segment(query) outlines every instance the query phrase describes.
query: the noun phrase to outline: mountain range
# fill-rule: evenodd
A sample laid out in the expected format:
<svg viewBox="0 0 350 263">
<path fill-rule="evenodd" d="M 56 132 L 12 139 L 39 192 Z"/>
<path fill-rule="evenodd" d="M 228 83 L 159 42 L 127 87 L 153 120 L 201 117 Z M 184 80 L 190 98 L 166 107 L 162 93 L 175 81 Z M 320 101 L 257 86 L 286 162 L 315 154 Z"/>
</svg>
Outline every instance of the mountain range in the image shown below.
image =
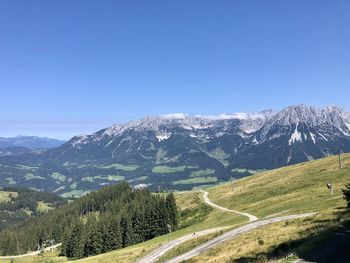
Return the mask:
<svg viewBox="0 0 350 263">
<path fill-rule="evenodd" d="M 128 181 L 135 186 L 146 186 L 165 189 L 189 189 L 198 184 L 212 184 L 232 178 L 245 176 L 260 170 L 269 169 L 319 158 L 329 154 L 350 151 L 350 113 L 336 106 L 330 106 L 323 109 L 302 105 L 294 105 L 277 112 L 267 110 L 257 113 L 235 113 L 231 114 L 190 116 L 185 114 L 173 114 L 161 116 L 149 116 L 142 119 L 108 127 L 93 134 L 76 136 L 58 147 L 40 151 L 29 152 L 14 156 L 0 157 L 0 185 L 14 184 L 42 190 L 52 191 L 66 195 L 79 195 L 123 179 Z"/>
<path fill-rule="evenodd" d="M 61 140 L 44 137 L 30 136 L 24 136 L 20 135 L 15 137 L 9 138 L 4 138 L 0 137 L 0 149 L 6 148 L 17 147 L 24 147 L 29 149 L 32 150 L 43 148 L 50 148 L 57 147 L 63 144 L 65 141 Z"/>
</svg>

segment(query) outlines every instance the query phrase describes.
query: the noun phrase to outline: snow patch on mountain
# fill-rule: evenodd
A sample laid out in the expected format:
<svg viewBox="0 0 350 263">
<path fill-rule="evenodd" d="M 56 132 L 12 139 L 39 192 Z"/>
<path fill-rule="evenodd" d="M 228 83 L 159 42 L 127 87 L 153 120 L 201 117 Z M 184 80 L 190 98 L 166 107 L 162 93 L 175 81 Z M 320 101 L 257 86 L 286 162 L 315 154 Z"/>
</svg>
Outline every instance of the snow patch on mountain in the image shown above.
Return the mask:
<svg viewBox="0 0 350 263">
<path fill-rule="evenodd" d="M 164 131 L 162 132 L 157 134 L 156 137 L 160 143 L 160 141 L 164 141 L 168 139 L 169 139 L 172 133 Z"/>
<path fill-rule="evenodd" d="M 346 133 L 347 136 L 350 136 L 349 132 L 350 134 L 350 123 L 348 123 L 344 121 L 344 125 L 345 125 L 349 133 Z"/>
<path fill-rule="evenodd" d="M 328 141 L 328 139 L 322 134 L 318 132 L 319 135 L 326 141 Z"/>
<path fill-rule="evenodd" d="M 196 134 L 192 133 L 191 133 L 188 135 L 192 138 L 198 138 L 198 136 Z"/>
<path fill-rule="evenodd" d="M 114 142 L 114 139 L 113 139 L 109 141 L 104 147 L 107 147 Z"/>
<path fill-rule="evenodd" d="M 344 131 L 343 131 L 341 127 L 338 128 L 344 135 L 349 136 L 350 136 L 350 134 Z"/>
<path fill-rule="evenodd" d="M 315 138 L 316 138 L 315 133 L 314 135 L 311 131 L 310 134 L 310 136 L 314 144 L 316 143 Z"/>
<path fill-rule="evenodd" d="M 73 148 L 81 148 L 79 147 L 83 144 L 87 144 L 88 142 L 88 135 L 81 134 L 83 135 L 79 135 L 73 138 L 72 142 L 71 140 L 71 146 L 72 144 Z"/>
<path fill-rule="evenodd" d="M 215 135 L 215 137 L 216 137 L 218 138 L 223 136 L 227 133 L 225 132 L 217 132 Z"/>
<path fill-rule="evenodd" d="M 290 145 L 291 145 L 296 142 L 298 141 L 302 141 L 302 135 L 298 130 L 298 126 L 299 124 L 297 123 L 296 127 L 290 138 L 288 142 L 289 144 Z"/>
<path fill-rule="evenodd" d="M 290 163 L 292 156 L 292 152 L 291 149 L 287 158 L 287 164 Z"/>
</svg>

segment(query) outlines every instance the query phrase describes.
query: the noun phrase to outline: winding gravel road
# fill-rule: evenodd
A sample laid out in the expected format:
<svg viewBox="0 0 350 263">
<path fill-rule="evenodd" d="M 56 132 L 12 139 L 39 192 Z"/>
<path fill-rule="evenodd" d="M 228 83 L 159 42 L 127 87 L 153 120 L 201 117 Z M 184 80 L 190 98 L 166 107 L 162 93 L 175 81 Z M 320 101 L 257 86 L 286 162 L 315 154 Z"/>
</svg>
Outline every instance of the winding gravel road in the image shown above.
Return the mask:
<svg viewBox="0 0 350 263">
<path fill-rule="evenodd" d="M 291 215 L 263 220 L 258 221 L 254 222 L 248 224 L 229 231 L 195 248 L 188 252 L 174 258 L 170 260 L 166 261 L 166 263 L 177 263 L 189 259 L 202 253 L 221 243 L 234 237 L 238 235 L 259 227 L 267 225 L 273 223 L 280 222 L 288 220 L 302 218 L 312 216 L 317 213 L 304 213 L 306 214 Z"/>
<path fill-rule="evenodd" d="M 165 262 L 170 263 L 181 262 L 181 261 L 189 259 L 202 253 L 217 245 L 238 235 L 256 228 L 267 225 L 272 223 L 311 216 L 317 213 L 309 213 L 270 218 L 264 220 L 256 221 L 259 219 L 255 216 L 247 213 L 229 209 L 218 205 L 211 202 L 208 196 L 208 192 L 200 190 L 203 194 L 204 199 L 207 204 L 220 210 L 234 213 L 242 215 L 248 217 L 250 223 L 241 227 L 233 229 L 203 244 L 195 248 L 188 252 L 174 258 Z M 137 263 L 151 263 L 155 262 L 163 255 L 168 251 L 184 242 L 190 240 L 194 236 L 190 234 L 169 242 L 161 246 L 153 251 L 149 254 L 137 261 Z M 195 236 L 200 236 L 218 231 L 225 228 L 215 228 L 198 232 Z"/>
<path fill-rule="evenodd" d="M 211 202 L 208 196 L 208 192 L 201 190 L 200 190 L 203 194 L 204 199 L 207 204 L 218 209 L 225 211 L 234 213 L 245 216 L 249 218 L 249 222 L 252 222 L 257 220 L 259 219 L 255 216 L 247 213 L 234 210 L 229 209 L 218 205 Z"/>
<path fill-rule="evenodd" d="M 166 243 L 162 245 L 158 248 L 153 251 L 149 254 L 137 261 L 135 262 L 140 263 L 148 263 L 155 262 L 168 251 L 182 243 L 194 238 L 197 237 L 212 233 L 225 229 L 230 228 L 228 227 L 223 227 L 219 228 L 215 228 L 197 232 L 196 231 L 195 235 L 191 234 L 186 235 L 179 238 Z"/>
</svg>

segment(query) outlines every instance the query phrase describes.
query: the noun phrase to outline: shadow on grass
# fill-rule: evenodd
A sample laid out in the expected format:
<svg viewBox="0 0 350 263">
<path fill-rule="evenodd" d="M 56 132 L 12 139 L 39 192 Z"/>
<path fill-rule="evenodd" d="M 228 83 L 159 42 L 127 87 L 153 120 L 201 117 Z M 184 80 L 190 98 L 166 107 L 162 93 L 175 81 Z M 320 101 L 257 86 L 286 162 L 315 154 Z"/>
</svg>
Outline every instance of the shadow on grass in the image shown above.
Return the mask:
<svg viewBox="0 0 350 263">
<path fill-rule="evenodd" d="M 253 262 L 258 263 L 268 262 L 275 259 L 287 258 L 289 255 L 294 254 L 303 259 L 310 262 L 327 263 L 335 263 L 333 262 L 341 263 L 350 262 L 350 212 L 346 211 L 338 212 L 338 220 L 319 220 L 314 223 L 321 224 L 319 225 L 308 229 L 305 237 L 295 240 L 285 242 L 273 247 L 267 252 L 257 254 L 253 256 L 243 257 L 229 261 L 232 263 L 249 263 Z M 347 220 L 342 219 L 347 217 Z"/>
</svg>

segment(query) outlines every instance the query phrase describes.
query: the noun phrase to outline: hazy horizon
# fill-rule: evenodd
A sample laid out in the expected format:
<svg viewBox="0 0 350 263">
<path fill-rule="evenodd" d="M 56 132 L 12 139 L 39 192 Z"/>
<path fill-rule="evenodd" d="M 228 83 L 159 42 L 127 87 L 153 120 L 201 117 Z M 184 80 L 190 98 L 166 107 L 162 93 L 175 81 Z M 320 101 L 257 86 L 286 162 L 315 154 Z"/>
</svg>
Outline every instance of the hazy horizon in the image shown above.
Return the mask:
<svg viewBox="0 0 350 263">
<path fill-rule="evenodd" d="M 11 138 L 19 136 L 32 136 L 45 137 L 55 139 L 64 140 L 66 141 L 70 139 L 75 136 L 84 134 L 88 135 L 96 132 L 100 130 L 111 126 L 117 124 L 121 124 L 143 118 L 149 116 L 166 116 L 182 114 L 188 115 L 193 117 L 198 116 L 206 117 L 215 116 L 219 116 L 224 114 L 243 113 L 256 113 L 267 110 L 272 110 L 273 112 L 277 112 L 289 106 L 301 104 L 304 103 L 296 103 L 298 104 L 287 105 L 280 109 L 263 109 L 259 111 L 253 112 L 228 112 L 209 114 L 202 113 L 194 114 L 188 114 L 184 112 L 178 112 L 163 114 L 156 114 L 152 115 L 148 114 L 141 116 L 138 118 L 117 122 L 112 122 L 103 124 L 83 123 L 72 123 L 67 126 L 55 126 L 51 124 L 46 125 L 44 124 L 39 125 L 35 124 L 26 124 L 18 125 L 18 134 L 12 132 L 4 135 L 0 134 L 0 137 L 7 138 Z M 71 131 L 68 134 L 64 132 L 60 133 L 63 136 L 57 136 L 53 132 L 51 136 L 49 132 L 43 132 L 39 130 L 43 127 L 46 129 L 50 128 L 55 129 L 60 128 L 64 130 L 67 128 L 71 128 L 75 127 L 76 131 L 75 133 Z M 343 107 L 339 105 L 324 105 L 326 106 L 316 107 L 321 109 L 330 106 L 336 106 L 348 111 L 348 110 Z M 37 133 L 30 133 L 32 130 L 39 129 Z M 28 129 L 28 133 L 23 133 L 26 129 Z M 313 105 L 308 105 L 304 104 L 307 106 L 315 106 Z M 19 127 L 23 126 L 23 128 L 19 128 Z"/>
</svg>

